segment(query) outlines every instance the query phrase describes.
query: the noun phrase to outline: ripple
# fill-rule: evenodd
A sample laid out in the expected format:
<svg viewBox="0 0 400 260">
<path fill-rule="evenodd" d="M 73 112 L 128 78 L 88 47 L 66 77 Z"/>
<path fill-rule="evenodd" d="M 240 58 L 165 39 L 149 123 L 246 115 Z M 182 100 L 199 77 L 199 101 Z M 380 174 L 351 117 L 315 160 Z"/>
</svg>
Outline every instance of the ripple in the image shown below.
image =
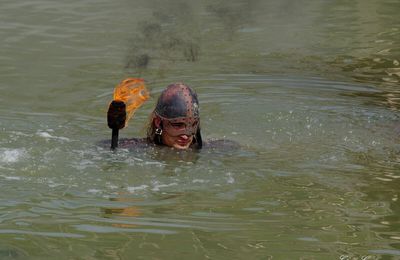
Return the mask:
<svg viewBox="0 0 400 260">
<path fill-rule="evenodd" d="M 396 250 L 384 249 L 378 249 L 376 250 L 369 250 L 369 252 L 377 254 L 390 255 L 400 256 L 400 250 Z"/>
<path fill-rule="evenodd" d="M 77 230 L 82 231 L 92 232 L 99 233 L 139 233 L 160 234 L 166 235 L 170 234 L 174 234 L 178 233 L 174 231 L 155 229 L 144 229 L 124 228 L 120 228 L 103 226 L 93 225 L 76 225 L 74 226 Z"/>
<path fill-rule="evenodd" d="M 54 232 L 44 232 L 30 231 L 22 230 L 4 229 L 0 229 L 0 234 L 22 234 L 27 235 L 42 236 L 51 237 L 70 238 L 82 238 L 86 236 L 79 234 L 68 233 Z"/>
<path fill-rule="evenodd" d="M 318 242 L 319 240 L 315 238 L 311 237 L 301 237 L 297 238 L 297 240 L 311 242 Z"/>
</svg>

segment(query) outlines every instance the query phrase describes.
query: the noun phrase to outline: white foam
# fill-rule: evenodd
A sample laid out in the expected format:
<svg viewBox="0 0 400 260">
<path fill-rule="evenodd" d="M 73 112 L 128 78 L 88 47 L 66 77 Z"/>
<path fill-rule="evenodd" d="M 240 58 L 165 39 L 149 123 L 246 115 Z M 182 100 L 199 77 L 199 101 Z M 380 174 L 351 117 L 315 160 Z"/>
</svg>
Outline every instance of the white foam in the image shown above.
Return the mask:
<svg viewBox="0 0 400 260">
<path fill-rule="evenodd" d="M 41 137 L 45 138 L 46 139 L 55 139 L 63 141 L 70 141 L 70 139 L 65 137 L 60 137 L 54 136 L 47 132 L 43 131 L 38 131 L 36 134 Z"/>
<path fill-rule="evenodd" d="M 50 188 L 55 188 L 61 186 L 63 186 L 63 184 L 51 182 L 49 182 L 48 185 Z"/>
<path fill-rule="evenodd" d="M 25 178 L 18 176 L 14 176 L 0 175 L 0 177 L 2 177 L 6 180 L 22 180 Z"/>
<path fill-rule="evenodd" d="M 235 183 L 235 179 L 233 177 L 231 172 L 227 172 L 226 174 L 227 178 L 227 183 L 230 184 L 231 184 Z"/>
<path fill-rule="evenodd" d="M 95 194 L 103 192 L 101 191 L 103 190 L 95 189 L 89 189 L 88 192 L 91 193 Z"/>
<path fill-rule="evenodd" d="M 4 149 L 0 149 L 0 162 L 5 163 L 15 163 L 19 161 L 26 155 L 26 151 L 23 149 L 6 149 L 2 148 Z"/>
<path fill-rule="evenodd" d="M 172 183 L 168 184 L 155 184 L 152 190 L 153 191 L 159 191 L 161 187 L 162 188 L 169 187 L 178 185 L 178 183 Z"/>
<path fill-rule="evenodd" d="M 21 180 L 22 178 L 18 176 L 2 176 L 7 180 Z"/>
<path fill-rule="evenodd" d="M 144 190 L 148 188 L 148 185 L 139 185 L 141 186 L 131 187 L 127 187 L 128 192 L 134 193 L 135 192 L 140 190 Z"/>
<path fill-rule="evenodd" d="M 198 179 L 194 179 L 193 178 L 192 183 L 208 183 L 209 181 L 208 180 Z"/>
<path fill-rule="evenodd" d="M 108 182 L 107 181 L 106 185 L 108 188 L 113 189 L 118 189 L 118 186 L 110 183 Z"/>
</svg>

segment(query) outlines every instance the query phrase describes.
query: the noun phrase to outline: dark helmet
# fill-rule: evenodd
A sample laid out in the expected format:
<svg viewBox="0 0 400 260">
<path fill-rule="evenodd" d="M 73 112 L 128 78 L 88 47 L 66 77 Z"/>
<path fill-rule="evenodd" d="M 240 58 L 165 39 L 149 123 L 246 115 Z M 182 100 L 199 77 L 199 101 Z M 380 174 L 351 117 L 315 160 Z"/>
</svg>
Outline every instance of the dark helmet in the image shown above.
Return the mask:
<svg viewBox="0 0 400 260">
<path fill-rule="evenodd" d="M 181 119 L 185 119 L 189 121 L 195 120 L 199 122 L 200 121 L 199 106 L 197 95 L 190 87 L 182 83 L 175 83 L 170 85 L 163 91 L 158 99 L 156 107 L 154 111 L 155 115 L 168 120 Z M 193 143 L 196 143 L 199 150 L 202 146 L 202 139 L 200 129 L 200 125 L 199 123 L 194 132 L 194 139 Z M 161 144 L 161 138 L 155 138 L 154 140 L 156 144 Z"/>
<path fill-rule="evenodd" d="M 199 104 L 198 100 L 197 95 L 191 88 L 187 86 L 182 83 L 176 83 L 168 86 L 162 93 L 159 98 L 156 106 L 155 113 L 159 116 L 167 119 L 184 118 L 199 118 Z"/>
</svg>

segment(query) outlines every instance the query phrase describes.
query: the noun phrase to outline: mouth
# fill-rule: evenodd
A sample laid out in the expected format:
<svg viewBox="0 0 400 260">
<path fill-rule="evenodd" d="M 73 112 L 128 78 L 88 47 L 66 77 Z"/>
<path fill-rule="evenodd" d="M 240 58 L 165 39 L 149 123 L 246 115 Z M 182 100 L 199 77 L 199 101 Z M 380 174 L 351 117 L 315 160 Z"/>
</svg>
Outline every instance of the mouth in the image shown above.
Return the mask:
<svg viewBox="0 0 400 260">
<path fill-rule="evenodd" d="M 181 146 L 185 146 L 189 144 L 191 142 L 191 138 L 183 139 L 185 138 L 180 138 L 177 140 L 177 144 Z"/>
</svg>

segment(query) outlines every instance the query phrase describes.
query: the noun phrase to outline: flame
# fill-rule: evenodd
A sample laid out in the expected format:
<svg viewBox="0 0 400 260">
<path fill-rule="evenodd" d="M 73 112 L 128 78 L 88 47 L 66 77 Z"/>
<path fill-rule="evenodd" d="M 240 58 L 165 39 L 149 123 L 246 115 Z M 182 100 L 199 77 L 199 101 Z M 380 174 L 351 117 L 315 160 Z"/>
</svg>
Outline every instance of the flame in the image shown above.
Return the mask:
<svg viewBox="0 0 400 260">
<path fill-rule="evenodd" d="M 150 97 L 149 92 L 146 87 L 143 79 L 139 78 L 128 78 L 123 80 L 120 84 L 115 87 L 113 100 L 124 101 L 126 108 L 126 115 L 127 113 L 126 119 L 125 126 L 129 120 L 133 115 L 138 108 Z"/>
</svg>

